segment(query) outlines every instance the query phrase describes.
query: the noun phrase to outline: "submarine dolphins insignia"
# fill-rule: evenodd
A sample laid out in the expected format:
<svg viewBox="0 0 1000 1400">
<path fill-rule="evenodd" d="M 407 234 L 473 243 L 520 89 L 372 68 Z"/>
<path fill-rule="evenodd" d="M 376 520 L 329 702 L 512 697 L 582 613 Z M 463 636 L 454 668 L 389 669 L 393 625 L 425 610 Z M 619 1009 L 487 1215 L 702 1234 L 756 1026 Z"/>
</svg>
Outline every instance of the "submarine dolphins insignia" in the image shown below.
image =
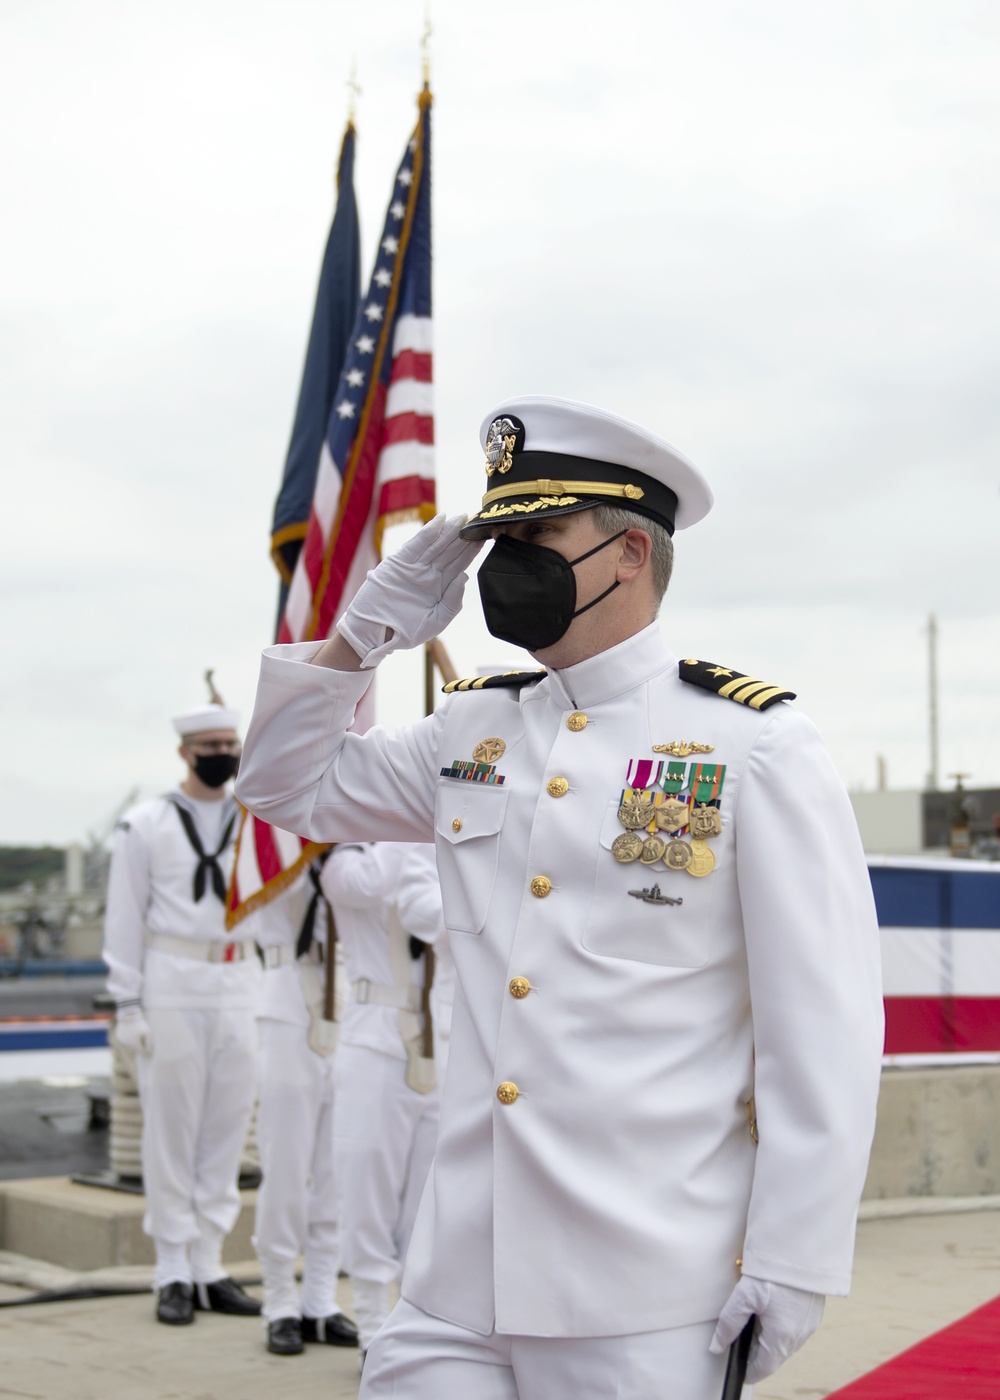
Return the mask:
<svg viewBox="0 0 1000 1400">
<path fill-rule="evenodd" d="M 664 744 L 658 744 L 652 746 L 654 752 L 668 754 L 678 758 L 684 758 L 696 754 L 709 753 L 714 750 L 714 746 L 710 744 L 705 744 L 694 741 L 679 740 Z"/>
<path fill-rule="evenodd" d="M 654 884 L 651 888 L 635 889 L 627 891 L 629 895 L 649 904 L 660 905 L 683 905 L 683 897 L 671 897 L 662 895 L 658 884 Z"/>
</svg>

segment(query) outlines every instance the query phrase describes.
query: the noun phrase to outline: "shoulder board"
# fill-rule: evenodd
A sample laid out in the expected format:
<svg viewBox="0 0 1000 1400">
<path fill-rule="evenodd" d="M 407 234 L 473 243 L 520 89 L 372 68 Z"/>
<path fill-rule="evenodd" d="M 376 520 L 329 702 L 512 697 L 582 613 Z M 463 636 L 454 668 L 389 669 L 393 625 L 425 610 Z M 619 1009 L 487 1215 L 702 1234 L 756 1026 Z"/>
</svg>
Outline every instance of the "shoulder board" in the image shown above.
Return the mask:
<svg viewBox="0 0 1000 1400">
<path fill-rule="evenodd" d="M 696 659 L 685 659 L 680 662 L 679 673 L 681 680 L 758 710 L 765 710 L 780 701 L 796 699 L 795 693 L 734 670 Z"/>
<path fill-rule="evenodd" d="M 520 687 L 537 683 L 548 674 L 545 669 L 532 672 L 512 672 L 495 675 L 456 680 L 447 683 L 442 687 L 443 693 L 448 694 L 461 691 L 478 690 L 503 687 Z"/>
</svg>

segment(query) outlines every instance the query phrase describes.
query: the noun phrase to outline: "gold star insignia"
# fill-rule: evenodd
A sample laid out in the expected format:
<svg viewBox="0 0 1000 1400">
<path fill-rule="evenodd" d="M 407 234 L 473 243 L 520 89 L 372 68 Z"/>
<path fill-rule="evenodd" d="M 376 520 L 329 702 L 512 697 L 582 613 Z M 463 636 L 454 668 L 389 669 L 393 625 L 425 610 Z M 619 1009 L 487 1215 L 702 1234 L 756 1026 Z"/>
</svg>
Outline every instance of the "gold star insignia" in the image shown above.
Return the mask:
<svg viewBox="0 0 1000 1400">
<path fill-rule="evenodd" d="M 729 670 L 718 666 L 709 670 L 707 673 L 715 678 L 728 677 L 733 677 L 733 671 Z"/>
</svg>

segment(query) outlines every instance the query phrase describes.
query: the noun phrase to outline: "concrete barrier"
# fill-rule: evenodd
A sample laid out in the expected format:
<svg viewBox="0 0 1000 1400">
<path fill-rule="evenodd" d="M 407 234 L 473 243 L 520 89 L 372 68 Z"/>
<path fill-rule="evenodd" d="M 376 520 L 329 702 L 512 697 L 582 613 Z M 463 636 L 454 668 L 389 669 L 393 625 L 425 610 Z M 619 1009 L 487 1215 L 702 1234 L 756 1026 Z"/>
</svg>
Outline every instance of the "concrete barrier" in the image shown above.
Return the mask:
<svg viewBox="0 0 1000 1400">
<path fill-rule="evenodd" d="M 960 1065 L 929 1068 L 891 1067 L 883 1071 L 875 1141 L 864 1195 L 865 1199 L 983 1196 L 1000 1193 L 1000 1065 Z"/>
<path fill-rule="evenodd" d="M 981 1198 L 1000 1194 L 1000 1065 L 964 1065 L 935 1068 L 887 1068 L 883 1073 L 876 1135 L 864 1196 L 870 1211 L 878 1201 L 895 1201 L 899 1213 L 906 1212 L 906 1202 Z M 74 1184 L 65 1177 L 0 1182 L 0 1249 L 78 1271 L 153 1263 L 152 1242 L 142 1233 L 143 1197 Z M 252 1236 L 256 1192 L 243 1191 L 241 1215 L 225 1246 L 224 1259 L 228 1265 L 253 1259 Z"/>
<path fill-rule="evenodd" d="M 6 1251 L 80 1271 L 154 1263 L 153 1242 L 141 1231 L 146 1199 L 142 1196 L 80 1185 L 62 1176 L 5 1182 L 0 1185 L 0 1247 Z M 254 1259 L 251 1241 L 257 1192 L 242 1191 L 242 1210 L 232 1233 L 226 1239 L 222 1258 L 228 1263 Z"/>
</svg>

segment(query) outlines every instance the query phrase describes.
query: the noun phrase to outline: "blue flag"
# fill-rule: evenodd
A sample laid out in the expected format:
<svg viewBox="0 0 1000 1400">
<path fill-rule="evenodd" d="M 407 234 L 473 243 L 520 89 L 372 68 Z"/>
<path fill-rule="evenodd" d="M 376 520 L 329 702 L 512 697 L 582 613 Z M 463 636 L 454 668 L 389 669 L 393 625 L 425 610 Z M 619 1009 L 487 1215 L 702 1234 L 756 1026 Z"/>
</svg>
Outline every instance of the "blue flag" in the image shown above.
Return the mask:
<svg viewBox="0 0 1000 1400">
<path fill-rule="evenodd" d="M 295 567 L 306 533 L 321 449 L 356 315 L 360 296 L 360 235 L 353 181 L 355 128 L 348 122 L 341 149 L 337 177 L 337 204 L 324 255 L 292 434 L 273 518 L 271 555 L 281 577 L 278 614 L 280 620 Z"/>
</svg>

